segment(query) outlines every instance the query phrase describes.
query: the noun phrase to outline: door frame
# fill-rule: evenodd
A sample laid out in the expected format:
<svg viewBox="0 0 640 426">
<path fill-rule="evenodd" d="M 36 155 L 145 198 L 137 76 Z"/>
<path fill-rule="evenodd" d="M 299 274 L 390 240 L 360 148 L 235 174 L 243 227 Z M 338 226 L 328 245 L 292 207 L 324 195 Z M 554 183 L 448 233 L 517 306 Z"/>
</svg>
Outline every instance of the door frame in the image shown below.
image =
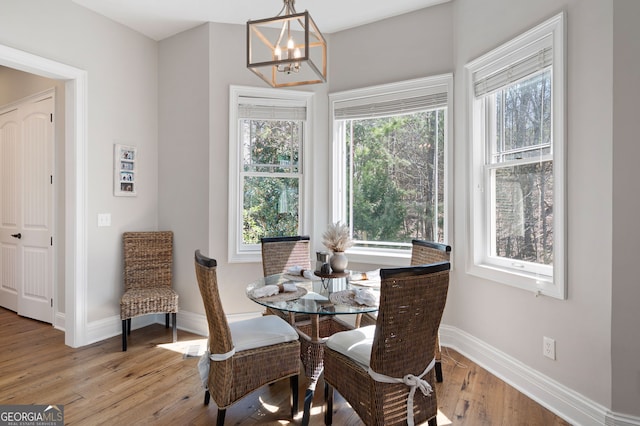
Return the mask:
<svg viewBox="0 0 640 426">
<path fill-rule="evenodd" d="M 65 344 L 72 347 L 87 345 L 87 235 L 86 231 L 87 215 L 87 71 L 0 44 L 0 65 L 49 78 L 65 81 L 65 231 L 65 313 L 64 318 Z"/>
</svg>

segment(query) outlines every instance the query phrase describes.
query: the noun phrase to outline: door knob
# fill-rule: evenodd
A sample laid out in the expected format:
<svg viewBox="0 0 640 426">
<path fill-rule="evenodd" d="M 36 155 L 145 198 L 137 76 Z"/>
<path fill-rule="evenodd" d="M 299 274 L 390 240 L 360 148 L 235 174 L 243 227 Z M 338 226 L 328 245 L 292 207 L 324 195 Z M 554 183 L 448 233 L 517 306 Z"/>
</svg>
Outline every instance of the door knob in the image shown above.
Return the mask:
<svg viewBox="0 0 640 426">
<path fill-rule="evenodd" d="M 22 236 L 21 233 L 16 233 L 18 234 L 11 234 L 12 237 L 19 239 L 21 239 Z"/>
</svg>

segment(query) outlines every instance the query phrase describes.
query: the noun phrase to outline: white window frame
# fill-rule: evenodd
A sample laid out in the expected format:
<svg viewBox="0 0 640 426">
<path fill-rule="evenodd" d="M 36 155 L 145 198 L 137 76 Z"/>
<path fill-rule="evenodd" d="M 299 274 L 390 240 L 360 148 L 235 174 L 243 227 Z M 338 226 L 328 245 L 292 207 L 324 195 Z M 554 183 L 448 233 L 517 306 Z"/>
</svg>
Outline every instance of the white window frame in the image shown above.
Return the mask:
<svg viewBox="0 0 640 426">
<path fill-rule="evenodd" d="M 566 49 L 565 16 L 563 11 L 557 15 L 466 65 L 466 78 L 468 98 L 469 135 L 471 157 L 470 162 L 471 167 L 469 192 L 470 198 L 468 248 L 467 272 L 472 275 L 560 299 L 566 299 L 567 294 L 566 285 L 566 149 L 565 105 L 566 93 Z M 474 91 L 474 82 L 505 69 L 550 45 L 552 50 L 551 81 L 554 200 L 553 232 L 554 236 L 553 265 L 548 267 L 520 262 L 507 263 L 489 256 L 491 240 L 489 233 L 490 208 L 489 191 L 484 190 L 489 183 L 487 179 L 487 133 L 485 117 L 485 97 L 476 98 Z"/>
<path fill-rule="evenodd" d="M 451 228 L 452 221 L 451 214 L 451 187 L 453 167 L 452 163 L 453 123 L 453 75 L 449 73 L 440 75 L 334 93 L 329 95 L 329 118 L 330 132 L 332 136 L 330 174 L 330 221 L 334 223 L 338 221 L 347 222 L 346 177 L 346 161 L 347 155 L 340 125 L 336 125 L 335 112 L 336 104 L 352 102 L 359 105 L 364 101 L 391 101 L 414 97 L 418 94 L 430 94 L 447 93 L 445 120 L 445 149 L 444 153 L 445 169 L 444 198 L 444 241 L 449 242 L 452 235 Z M 408 249 L 352 247 L 348 252 L 350 261 L 382 265 L 395 265 L 410 258 L 410 250 Z M 411 248 L 409 243 L 406 248 Z"/>
<path fill-rule="evenodd" d="M 312 123 L 313 111 L 313 93 L 283 89 L 261 88 L 231 85 L 229 100 L 229 189 L 228 216 L 228 263 L 252 263 L 261 261 L 261 244 L 242 245 L 242 201 L 243 201 L 241 176 L 242 166 L 242 145 L 239 140 L 240 136 L 238 107 L 241 99 L 246 104 L 246 98 L 253 98 L 256 105 L 289 106 L 306 106 L 306 118 L 303 128 L 300 168 L 301 168 L 299 202 L 300 213 L 299 218 L 300 234 L 308 234 L 308 228 L 310 221 L 310 214 L 309 197 L 305 195 L 310 193 L 310 161 L 308 153 L 313 133 Z"/>
</svg>

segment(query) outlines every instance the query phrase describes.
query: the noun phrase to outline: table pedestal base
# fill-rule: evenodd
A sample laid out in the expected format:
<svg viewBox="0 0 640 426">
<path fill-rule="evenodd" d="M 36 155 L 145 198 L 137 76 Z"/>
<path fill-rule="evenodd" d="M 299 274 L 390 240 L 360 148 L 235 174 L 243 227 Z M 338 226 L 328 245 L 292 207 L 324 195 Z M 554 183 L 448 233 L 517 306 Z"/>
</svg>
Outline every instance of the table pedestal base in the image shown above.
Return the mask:
<svg viewBox="0 0 640 426">
<path fill-rule="evenodd" d="M 332 317 L 324 316 L 321 321 L 318 314 L 311 314 L 309 322 L 296 323 L 296 329 L 300 337 L 301 351 L 301 359 L 305 370 L 305 374 L 310 381 L 305 394 L 304 409 L 302 421 L 302 425 L 305 426 L 309 424 L 310 416 L 310 411 L 315 390 L 318 380 L 323 370 L 323 360 L 325 343 L 328 337 L 338 332 L 353 329 L 349 324 L 339 321 Z"/>
</svg>

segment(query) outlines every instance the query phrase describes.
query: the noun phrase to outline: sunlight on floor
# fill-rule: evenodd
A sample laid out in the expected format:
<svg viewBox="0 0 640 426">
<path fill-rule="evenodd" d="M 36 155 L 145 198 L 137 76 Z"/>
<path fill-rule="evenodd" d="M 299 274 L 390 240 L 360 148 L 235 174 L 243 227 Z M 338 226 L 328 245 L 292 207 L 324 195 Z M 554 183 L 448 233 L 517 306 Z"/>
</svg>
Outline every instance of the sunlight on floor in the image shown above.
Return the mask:
<svg viewBox="0 0 640 426">
<path fill-rule="evenodd" d="M 443 426 L 450 425 L 452 424 L 451 420 L 446 417 L 440 410 L 438 410 L 437 415 L 437 422 L 438 426 Z"/>
<path fill-rule="evenodd" d="M 207 341 L 206 337 L 201 339 L 190 340 L 175 342 L 177 343 L 158 344 L 157 347 L 179 353 L 185 357 L 199 357 L 204 353 L 206 346 Z"/>
<path fill-rule="evenodd" d="M 260 399 L 259 400 L 263 409 L 268 412 L 273 413 L 277 412 L 279 410 L 279 406 L 273 405 L 265 401 L 262 396 L 258 398 Z"/>
</svg>

